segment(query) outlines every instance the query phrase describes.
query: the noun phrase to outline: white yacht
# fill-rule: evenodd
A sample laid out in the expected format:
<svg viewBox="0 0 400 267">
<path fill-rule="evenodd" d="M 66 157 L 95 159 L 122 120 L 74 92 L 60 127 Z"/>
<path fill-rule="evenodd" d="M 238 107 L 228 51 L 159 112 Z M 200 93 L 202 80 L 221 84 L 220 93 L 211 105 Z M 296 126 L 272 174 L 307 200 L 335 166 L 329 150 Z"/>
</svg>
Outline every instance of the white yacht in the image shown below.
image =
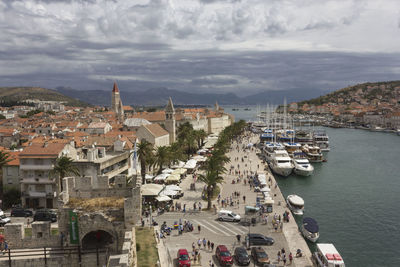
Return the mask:
<svg viewBox="0 0 400 267">
<path fill-rule="evenodd" d="M 306 157 L 295 157 L 297 156 L 293 157 L 294 171 L 297 175 L 304 176 L 309 176 L 313 174 L 314 168 Z"/>
<path fill-rule="evenodd" d="M 310 241 L 315 243 L 318 240 L 319 236 L 319 228 L 318 224 L 313 218 L 307 217 L 303 219 L 303 220 L 301 228 L 301 231 L 304 237 L 308 239 Z"/>
<path fill-rule="evenodd" d="M 329 138 L 325 131 L 323 130 L 317 130 L 319 131 L 314 131 L 313 138 L 314 144 L 320 148 L 322 150 L 320 151 L 326 152 L 330 151 L 329 144 Z"/>
<path fill-rule="evenodd" d="M 315 251 L 313 255 L 313 259 L 316 264 L 316 266 L 321 267 L 345 267 L 345 264 L 342 257 L 336 249 L 333 244 L 325 243 L 317 243 L 316 246 L 317 250 Z"/>
<path fill-rule="evenodd" d="M 269 165 L 273 172 L 277 174 L 285 177 L 290 175 L 292 173 L 293 167 L 293 163 L 286 150 L 275 150 L 274 155 L 273 153 L 272 159 L 269 163 Z"/>
<path fill-rule="evenodd" d="M 323 162 L 324 160 L 323 155 L 320 148 L 316 146 L 312 146 L 304 145 L 303 147 L 302 145 L 302 150 L 306 155 L 310 163 L 311 162 L 317 163 L 319 162 Z"/>
<path fill-rule="evenodd" d="M 289 195 L 286 200 L 289 208 L 295 215 L 303 215 L 304 205 L 304 201 L 300 196 L 296 195 Z"/>
<path fill-rule="evenodd" d="M 283 143 L 284 146 L 289 155 L 290 156 L 291 156 L 301 148 L 301 144 L 300 143 L 290 142 L 288 143 Z"/>
<path fill-rule="evenodd" d="M 284 150 L 284 148 L 282 144 L 281 143 L 271 142 L 272 143 L 268 143 L 264 146 L 263 153 L 264 151 L 264 156 L 267 162 L 271 162 L 275 153 L 275 151 L 280 150 Z"/>
</svg>

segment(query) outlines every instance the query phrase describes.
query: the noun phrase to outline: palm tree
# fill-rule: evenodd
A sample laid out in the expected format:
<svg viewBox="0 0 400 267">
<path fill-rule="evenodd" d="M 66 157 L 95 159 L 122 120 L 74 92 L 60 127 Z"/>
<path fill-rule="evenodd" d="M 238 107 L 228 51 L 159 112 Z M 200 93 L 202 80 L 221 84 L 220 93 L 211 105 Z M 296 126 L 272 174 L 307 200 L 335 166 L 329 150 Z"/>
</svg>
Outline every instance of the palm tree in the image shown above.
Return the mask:
<svg viewBox="0 0 400 267">
<path fill-rule="evenodd" d="M 184 156 L 182 147 L 180 143 L 176 142 L 174 142 L 168 147 L 169 149 L 170 160 L 169 165 L 172 163 L 173 164 L 177 163 L 180 160 L 184 160 Z"/>
<path fill-rule="evenodd" d="M 204 144 L 204 140 L 207 136 L 207 134 L 204 130 L 200 129 L 202 130 L 196 130 L 194 131 L 195 139 L 196 139 L 198 148 L 202 147 Z"/>
<path fill-rule="evenodd" d="M 142 182 L 145 182 L 146 168 L 146 166 L 149 162 L 149 158 L 150 160 L 153 156 L 153 145 L 147 141 L 146 140 L 142 140 L 138 146 L 138 158 L 140 162 L 141 170 Z"/>
<path fill-rule="evenodd" d="M 164 146 L 161 146 L 157 148 L 155 155 L 155 165 L 157 165 L 159 167 L 158 174 L 161 174 L 163 165 L 164 166 L 169 165 L 171 158 L 170 150 L 168 147 Z"/>
<path fill-rule="evenodd" d="M 216 188 L 217 184 L 221 184 L 223 181 L 223 177 L 219 175 L 218 174 L 216 171 L 208 170 L 206 170 L 205 174 L 199 174 L 199 180 L 205 183 L 207 187 L 207 209 L 210 209 L 211 207 L 211 202 L 213 194 L 214 189 Z"/>
<path fill-rule="evenodd" d="M 53 176 L 57 177 L 57 191 L 58 189 L 57 195 L 59 195 L 63 190 L 62 179 L 69 175 L 80 176 L 80 173 L 78 168 L 74 165 L 73 164 L 73 160 L 70 158 L 66 156 L 62 156 L 62 157 L 57 158 L 53 169 L 50 173 L 51 176 Z"/>
</svg>

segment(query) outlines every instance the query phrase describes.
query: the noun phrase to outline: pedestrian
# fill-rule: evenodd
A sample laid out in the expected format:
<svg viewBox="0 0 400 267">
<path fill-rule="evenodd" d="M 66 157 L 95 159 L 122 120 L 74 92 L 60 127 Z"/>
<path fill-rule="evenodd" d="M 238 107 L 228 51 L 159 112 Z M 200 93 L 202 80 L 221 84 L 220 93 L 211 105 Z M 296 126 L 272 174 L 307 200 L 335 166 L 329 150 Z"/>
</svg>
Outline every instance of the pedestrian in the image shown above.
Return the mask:
<svg viewBox="0 0 400 267">
<path fill-rule="evenodd" d="M 210 247 L 211 243 L 209 239 L 207 242 L 208 251 L 209 249 L 210 251 Z"/>
<path fill-rule="evenodd" d="M 290 251 L 289 258 L 289 263 L 292 264 L 293 258 L 293 256 L 291 252 Z"/>
<path fill-rule="evenodd" d="M 274 227 L 275 232 L 277 232 L 278 226 L 277 222 L 276 224 L 275 222 Z"/>
<path fill-rule="evenodd" d="M 4 241 L 4 251 L 7 252 L 8 248 L 8 242 L 6 241 Z"/>
<path fill-rule="evenodd" d="M 183 212 L 186 213 L 186 204 L 184 204 L 183 207 Z"/>
<path fill-rule="evenodd" d="M 201 263 L 201 259 L 200 250 L 198 253 L 198 263 L 200 264 Z"/>
<path fill-rule="evenodd" d="M 211 243 L 211 251 L 213 251 L 214 247 L 214 243 L 212 241 Z"/>
<path fill-rule="evenodd" d="M 244 204 L 246 201 L 246 197 L 247 196 L 243 195 L 243 200 Z"/>
<path fill-rule="evenodd" d="M 238 234 L 236 236 L 238 244 L 240 244 L 241 236 L 242 235 Z"/>
<path fill-rule="evenodd" d="M 195 242 L 193 242 L 192 245 L 192 251 L 195 251 Z"/>
<path fill-rule="evenodd" d="M 198 205 L 199 207 L 199 211 L 203 210 L 202 209 L 202 203 L 200 201 Z"/>
<path fill-rule="evenodd" d="M 280 230 L 282 233 L 283 229 L 283 222 L 281 222 L 280 225 Z"/>
<path fill-rule="evenodd" d="M 280 251 L 278 251 L 277 256 L 278 265 L 280 263 L 281 255 Z"/>
<path fill-rule="evenodd" d="M 212 260 L 209 260 L 209 267 L 213 266 L 212 265 Z"/>
<path fill-rule="evenodd" d="M 201 226 L 199 225 L 198 225 L 198 230 L 199 234 L 201 230 Z"/>
<path fill-rule="evenodd" d="M 282 258 L 283 262 L 284 267 L 286 264 L 287 258 L 286 260 L 286 255 L 282 255 L 284 256 Z"/>
<path fill-rule="evenodd" d="M 207 242 L 205 238 L 204 237 L 202 243 L 203 241 L 203 246 L 205 250 L 206 246 Z"/>
</svg>

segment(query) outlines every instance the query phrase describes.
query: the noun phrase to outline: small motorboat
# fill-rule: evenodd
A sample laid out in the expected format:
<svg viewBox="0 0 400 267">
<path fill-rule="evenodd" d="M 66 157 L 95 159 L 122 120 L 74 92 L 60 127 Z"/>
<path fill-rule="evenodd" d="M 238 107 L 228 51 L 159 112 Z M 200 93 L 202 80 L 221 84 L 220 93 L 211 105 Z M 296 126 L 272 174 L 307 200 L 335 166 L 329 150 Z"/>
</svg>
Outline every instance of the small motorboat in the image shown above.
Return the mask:
<svg viewBox="0 0 400 267">
<path fill-rule="evenodd" d="M 304 205 L 304 201 L 300 196 L 296 195 L 289 195 L 286 200 L 289 208 L 295 215 L 303 215 Z"/>
<path fill-rule="evenodd" d="M 313 257 L 314 263 L 315 261 L 316 266 L 320 267 L 329 266 L 341 267 L 345 267 L 345 264 L 343 259 L 333 244 L 325 243 L 326 244 L 318 243 L 316 245 L 316 252 L 314 252 Z"/>
<path fill-rule="evenodd" d="M 307 217 L 303 219 L 303 222 L 301 227 L 301 231 L 304 237 L 311 241 L 311 242 L 315 242 L 318 240 L 319 236 L 319 228 L 318 224 L 313 218 Z"/>
</svg>

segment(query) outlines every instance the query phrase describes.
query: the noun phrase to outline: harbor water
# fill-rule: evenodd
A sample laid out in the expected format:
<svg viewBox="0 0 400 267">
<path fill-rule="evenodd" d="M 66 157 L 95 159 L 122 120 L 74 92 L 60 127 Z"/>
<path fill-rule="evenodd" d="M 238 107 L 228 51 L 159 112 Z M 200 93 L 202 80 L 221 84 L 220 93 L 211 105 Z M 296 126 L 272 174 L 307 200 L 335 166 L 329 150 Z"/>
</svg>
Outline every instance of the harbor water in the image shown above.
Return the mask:
<svg viewBox="0 0 400 267">
<path fill-rule="evenodd" d="M 295 193 L 303 197 L 305 204 L 304 216 L 314 217 L 320 226 L 320 243 L 333 243 L 341 254 L 347 266 L 363 267 L 368 266 L 400 266 L 400 253 L 399 249 L 400 235 L 400 212 L 398 208 L 400 201 L 400 136 L 389 133 L 372 132 L 354 129 L 341 129 L 325 128 L 330 139 L 331 152 L 325 153 L 328 161 L 324 163 L 314 163 L 315 170 L 313 175 L 308 177 L 302 177 L 294 175 L 284 178 L 277 178 L 281 190 L 285 196 Z M 254 119 L 255 111 L 244 111 L 242 107 L 239 111 L 232 111 L 237 119 Z M 314 250 L 314 244 L 309 243 L 311 249 Z M 224 110 L 230 112 L 229 107 Z M 301 218 L 296 219 L 301 223 Z"/>
</svg>

